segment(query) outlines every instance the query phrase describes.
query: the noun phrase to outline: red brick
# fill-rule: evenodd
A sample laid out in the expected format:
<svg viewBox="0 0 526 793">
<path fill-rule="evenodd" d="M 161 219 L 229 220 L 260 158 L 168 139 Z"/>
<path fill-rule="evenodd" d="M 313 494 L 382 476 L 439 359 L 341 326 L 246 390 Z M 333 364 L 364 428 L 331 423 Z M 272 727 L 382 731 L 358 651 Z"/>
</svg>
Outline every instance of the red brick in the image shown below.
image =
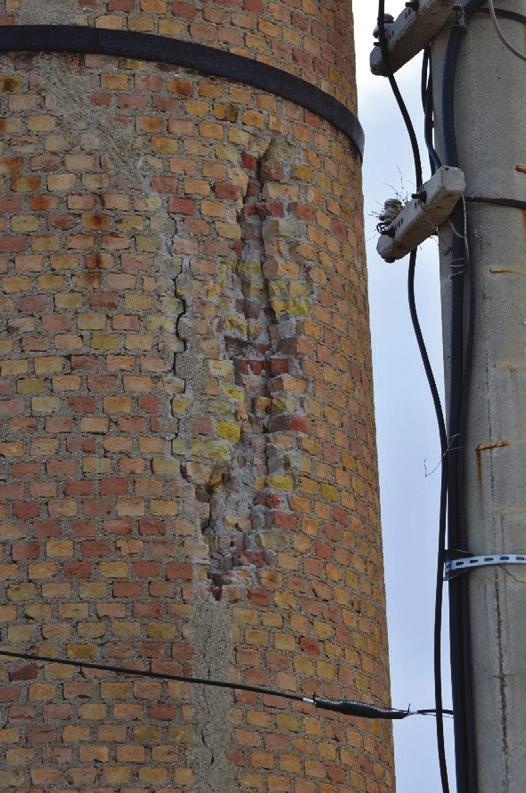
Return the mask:
<svg viewBox="0 0 526 793">
<path fill-rule="evenodd" d="M 16 516 L 21 519 L 28 519 L 36 517 L 40 515 L 41 509 L 41 504 L 38 502 L 18 502 L 13 505 L 13 511 Z"/>
</svg>

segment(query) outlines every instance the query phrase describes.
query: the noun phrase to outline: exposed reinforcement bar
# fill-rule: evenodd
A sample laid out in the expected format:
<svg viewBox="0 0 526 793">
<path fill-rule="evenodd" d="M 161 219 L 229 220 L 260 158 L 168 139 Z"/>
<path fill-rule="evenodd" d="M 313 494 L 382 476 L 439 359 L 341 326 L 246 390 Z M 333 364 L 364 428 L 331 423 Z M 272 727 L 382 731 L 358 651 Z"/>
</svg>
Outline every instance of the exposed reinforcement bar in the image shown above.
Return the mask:
<svg viewBox="0 0 526 793">
<path fill-rule="evenodd" d="M 10 25 L 0 27 L 0 51 L 65 52 L 76 54 L 89 53 L 164 63 L 192 69 L 210 75 L 237 81 L 274 94 L 301 106 L 329 122 L 348 137 L 363 159 L 364 133 L 357 116 L 335 98 L 307 81 L 279 69 L 258 61 L 204 45 L 163 36 L 127 31 L 65 25 Z"/>
</svg>

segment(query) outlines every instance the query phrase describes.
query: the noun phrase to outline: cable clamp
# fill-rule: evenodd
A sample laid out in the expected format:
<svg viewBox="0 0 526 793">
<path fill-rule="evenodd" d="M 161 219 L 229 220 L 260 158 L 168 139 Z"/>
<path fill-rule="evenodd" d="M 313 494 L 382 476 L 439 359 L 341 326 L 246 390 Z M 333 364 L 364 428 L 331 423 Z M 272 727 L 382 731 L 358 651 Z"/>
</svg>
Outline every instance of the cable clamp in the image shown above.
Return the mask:
<svg viewBox="0 0 526 793">
<path fill-rule="evenodd" d="M 506 553 L 482 555 L 475 555 L 465 552 L 455 551 L 451 558 L 445 562 L 445 567 L 444 580 L 449 581 L 472 569 L 486 566 L 503 565 L 526 565 L 526 554 L 514 553 Z"/>
<path fill-rule="evenodd" d="M 467 31 L 468 24 L 467 23 L 467 17 L 465 8 L 462 6 L 458 6 L 454 8 L 455 13 L 452 26 L 452 27 Z"/>
</svg>

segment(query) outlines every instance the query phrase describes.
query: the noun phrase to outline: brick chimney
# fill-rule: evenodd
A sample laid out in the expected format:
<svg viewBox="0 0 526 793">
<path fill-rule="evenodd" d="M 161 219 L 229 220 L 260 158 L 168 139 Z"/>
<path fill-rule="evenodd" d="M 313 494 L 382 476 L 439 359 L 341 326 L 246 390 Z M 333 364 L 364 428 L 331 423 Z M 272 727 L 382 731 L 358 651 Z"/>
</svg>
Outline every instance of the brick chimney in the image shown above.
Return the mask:
<svg viewBox="0 0 526 793">
<path fill-rule="evenodd" d="M 248 84 L 165 63 L 107 54 L 3 52 L 1 59 L 0 180 L 1 429 L 0 434 L 0 621 L 2 646 L 13 650 L 208 677 L 387 705 L 389 692 L 359 154 L 342 130 L 298 103 Z M 330 715 L 274 698 L 76 669 L 62 665 L 10 661 L 0 666 L 0 786 L 1 790 L 95 793 L 393 793 L 391 725 Z M 351 5 L 341 0 L 107 0 L 2 0 L 2 25 L 75 25 L 171 37 L 254 59 L 302 78 L 356 111 Z"/>
</svg>

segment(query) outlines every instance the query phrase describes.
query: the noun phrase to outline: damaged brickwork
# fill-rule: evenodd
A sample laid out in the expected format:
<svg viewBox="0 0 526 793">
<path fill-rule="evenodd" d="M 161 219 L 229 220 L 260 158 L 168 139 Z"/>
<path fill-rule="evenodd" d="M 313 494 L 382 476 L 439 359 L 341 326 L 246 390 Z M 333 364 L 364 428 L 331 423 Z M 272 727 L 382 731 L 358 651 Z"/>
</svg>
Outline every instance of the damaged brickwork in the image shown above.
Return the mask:
<svg viewBox="0 0 526 793">
<path fill-rule="evenodd" d="M 3 646 L 55 656 L 150 666 L 155 671 L 192 674 L 387 704 L 389 692 L 359 162 L 346 137 L 299 106 L 247 86 L 157 64 L 100 56 L 3 54 L 0 58 L 0 635 Z M 293 793 L 393 793 L 390 725 L 335 717 L 271 698 L 79 671 L 69 667 L 10 662 L 0 666 L 0 789 L 38 793 L 231 793 L 248 790 Z M 355 109 L 351 24 L 347 4 L 303 0 L 290 4 L 251 0 L 208 3 L 155 0 L 70 0 L 45 4 L 6 0 L 0 3 L 0 23 L 76 23 L 160 33 L 195 40 L 269 61 L 323 87 Z"/>
</svg>

